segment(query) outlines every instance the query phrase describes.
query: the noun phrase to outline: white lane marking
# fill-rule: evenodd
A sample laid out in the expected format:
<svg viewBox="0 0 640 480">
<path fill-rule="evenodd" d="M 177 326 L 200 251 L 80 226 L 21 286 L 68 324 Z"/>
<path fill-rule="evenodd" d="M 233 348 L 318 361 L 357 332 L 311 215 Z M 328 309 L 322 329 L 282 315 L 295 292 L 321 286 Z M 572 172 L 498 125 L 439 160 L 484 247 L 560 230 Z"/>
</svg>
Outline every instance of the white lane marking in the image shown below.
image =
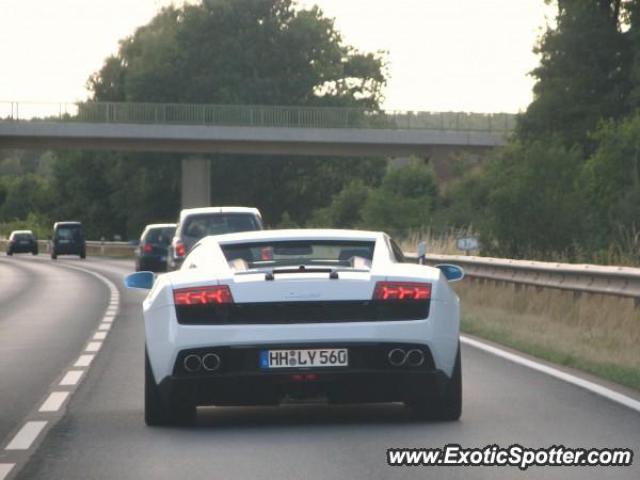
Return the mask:
<svg viewBox="0 0 640 480">
<path fill-rule="evenodd" d="M 11 441 L 5 448 L 5 450 L 25 450 L 29 448 L 43 429 L 47 426 L 47 421 L 27 421 L 24 425 L 16 434 Z"/>
<path fill-rule="evenodd" d="M 60 386 L 72 386 L 77 384 L 83 373 L 83 370 L 69 370 L 62 379 L 59 383 Z"/>
<path fill-rule="evenodd" d="M 102 320 L 102 322 L 109 323 L 113 322 L 114 318 L 114 316 L 106 315 L 105 316 Z"/>
<path fill-rule="evenodd" d="M 112 306 L 108 307 L 105 313 L 107 315 L 115 315 L 117 311 L 117 307 L 113 307 Z"/>
<path fill-rule="evenodd" d="M 107 332 L 105 331 L 98 331 L 94 334 L 93 339 L 94 340 L 103 340 L 106 338 L 107 334 Z"/>
<path fill-rule="evenodd" d="M 66 391 L 55 391 L 50 393 L 46 400 L 44 401 L 39 410 L 39 412 L 57 412 L 60 408 L 69 395 L 70 392 Z"/>
<path fill-rule="evenodd" d="M 465 336 L 461 336 L 461 342 L 492 354 L 518 364 L 543 373 L 566 382 L 577 386 L 634 410 L 640 413 L 640 401 L 605 387 L 538 362 L 526 358 L 521 356 Z"/>
<path fill-rule="evenodd" d="M 110 330 L 111 326 L 111 323 L 101 323 L 98 328 L 99 331 L 106 331 Z"/>
<path fill-rule="evenodd" d="M 16 464 L 12 463 L 0 463 L 0 480 L 4 480 Z"/>
<path fill-rule="evenodd" d="M 85 351 L 90 352 L 95 352 L 99 351 L 102 345 L 102 342 L 96 342 L 92 341 L 87 344 Z"/>
<path fill-rule="evenodd" d="M 88 367 L 91 363 L 95 355 L 91 354 L 81 354 L 78 359 L 74 365 L 74 367 Z"/>
</svg>

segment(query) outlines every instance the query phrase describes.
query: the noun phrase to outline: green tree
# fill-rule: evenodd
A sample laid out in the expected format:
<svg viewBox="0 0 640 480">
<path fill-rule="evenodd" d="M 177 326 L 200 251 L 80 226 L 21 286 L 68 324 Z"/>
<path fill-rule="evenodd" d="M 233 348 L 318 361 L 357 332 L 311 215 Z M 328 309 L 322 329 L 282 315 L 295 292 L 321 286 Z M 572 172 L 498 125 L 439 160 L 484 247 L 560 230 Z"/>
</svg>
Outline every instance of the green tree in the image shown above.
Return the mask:
<svg viewBox="0 0 640 480">
<path fill-rule="evenodd" d="M 329 206 L 315 210 L 307 225 L 317 227 L 346 228 L 355 228 L 362 223 L 362 210 L 369 197 L 371 189 L 360 180 L 354 180 L 343 188 L 339 193 L 334 196 Z"/>
<path fill-rule="evenodd" d="M 532 73 L 536 81 L 533 101 L 518 121 L 518 134 L 521 140 L 541 139 L 548 135 L 559 135 L 564 144 L 570 148 L 576 142 L 589 150 L 593 147 L 588 134 L 594 131 L 601 119 L 618 118 L 627 112 L 627 97 L 630 89 L 629 80 L 630 49 L 628 40 L 621 29 L 625 17 L 622 0 L 557 0 L 556 26 L 548 28 L 535 50 L 541 57 L 540 64 Z"/>
<path fill-rule="evenodd" d="M 307 10 L 295 8 L 293 0 L 208 0 L 201 3 L 165 8 L 147 24 L 122 41 L 118 54 L 107 59 L 100 71 L 90 77 L 88 84 L 95 101 L 131 101 L 236 104 L 378 107 L 385 81 L 383 60 L 380 54 L 362 53 L 344 43 L 333 22 L 316 7 Z M 299 224 L 307 222 L 310 211 L 328 204 L 333 196 L 355 177 L 376 185 L 384 173 L 385 160 L 280 157 L 276 156 L 215 155 L 212 170 L 212 201 L 216 204 L 245 204 L 259 206 L 269 224 L 279 224 L 281 212 L 288 211 L 292 221 Z M 149 154 L 110 154 L 113 164 L 96 179 L 89 168 L 85 170 L 82 163 L 86 157 L 108 158 L 89 152 L 80 156 L 65 156 L 76 171 L 74 181 L 86 185 L 76 190 L 90 195 L 78 198 L 79 204 L 95 205 L 95 212 L 105 207 L 109 213 L 98 229 L 117 231 L 131 236 L 143 220 L 151 221 L 172 211 L 175 219 L 179 206 L 177 178 L 180 155 L 162 156 L 159 162 L 147 161 Z M 107 184 L 108 195 L 100 200 L 90 194 L 94 181 L 98 192 Z M 154 208 L 162 190 L 167 192 L 158 211 Z M 154 185 L 143 184 L 151 178 Z"/>
<path fill-rule="evenodd" d="M 640 226 L 640 112 L 618 123 L 611 121 L 604 123 L 595 136 L 598 143 L 598 148 L 586 163 L 581 179 L 581 186 L 586 194 L 588 207 L 586 210 L 593 238 L 599 248 L 604 248 L 610 239 L 618 234 L 620 230 L 637 230 Z"/>
<path fill-rule="evenodd" d="M 493 253 L 516 258 L 547 257 L 559 253 L 571 254 L 578 243 L 582 241 L 584 207 L 581 194 L 577 186 L 577 177 L 583 162 L 582 152 L 576 147 L 567 150 L 558 139 L 549 138 L 528 144 L 514 143 L 501 152 L 490 164 L 487 173 L 490 188 L 484 217 L 480 225 L 486 244 Z"/>
<path fill-rule="evenodd" d="M 381 185 L 370 193 L 363 207 L 362 214 L 362 225 L 367 228 L 385 230 L 395 235 L 400 236 L 406 235 L 409 231 L 422 229 L 432 223 L 432 216 L 438 201 L 438 192 L 434 174 L 429 166 L 416 162 L 401 168 L 390 168 L 382 181 Z"/>
<path fill-rule="evenodd" d="M 31 213 L 38 213 L 47 211 L 51 204 L 52 192 L 49 183 L 41 177 L 31 173 L 19 176 L 10 176 L 0 177 L 0 222 L 24 219 Z"/>
</svg>

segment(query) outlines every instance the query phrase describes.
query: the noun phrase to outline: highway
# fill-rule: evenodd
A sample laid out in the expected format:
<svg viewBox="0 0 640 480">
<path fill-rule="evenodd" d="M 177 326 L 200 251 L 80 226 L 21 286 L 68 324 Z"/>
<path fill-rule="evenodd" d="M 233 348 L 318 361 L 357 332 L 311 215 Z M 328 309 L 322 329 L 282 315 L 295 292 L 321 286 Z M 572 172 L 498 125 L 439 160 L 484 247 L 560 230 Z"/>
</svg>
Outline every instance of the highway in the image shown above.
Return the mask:
<svg viewBox="0 0 640 480">
<path fill-rule="evenodd" d="M 144 340 L 141 304 L 145 294 L 122 289 L 122 277 L 134 267 L 131 260 L 61 258 L 56 263 L 45 257 L 19 256 L 0 260 L 0 478 L 39 479 L 133 479 L 144 478 L 233 479 L 420 478 L 494 478 L 639 479 L 640 413 L 563 381 L 467 345 L 463 346 L 464 407 L 461 421 L 452 423 L 414 422 L 401 405 L 333 406 L 311 404 L 261 408 L 201 408 L 195 428 L 146 428 L 143 418 L 143 368 Z M 524 473 L 513 467 L 388 467 L 385 459 L 388 447 L 442 447 L 450 442 L 472 447 L 521 445 L 536 448 L 560 445 L 576 448 L 631 447 L 636 455 L 632 467 L 533 467 Z M 48 422 L 25 449 L 7 449 L 26 422 Z M 112 325 L 90 365 L 79 369 L 75 365 L 107 320 Z M 40 412 L 52 392 L 71 392 L 53 413 Z M 78 387 L 59 385 L 69 370 L 83 371 Z M 106 280 L 116 284 L 119 294 L 112 292 Z"/>
</svg>

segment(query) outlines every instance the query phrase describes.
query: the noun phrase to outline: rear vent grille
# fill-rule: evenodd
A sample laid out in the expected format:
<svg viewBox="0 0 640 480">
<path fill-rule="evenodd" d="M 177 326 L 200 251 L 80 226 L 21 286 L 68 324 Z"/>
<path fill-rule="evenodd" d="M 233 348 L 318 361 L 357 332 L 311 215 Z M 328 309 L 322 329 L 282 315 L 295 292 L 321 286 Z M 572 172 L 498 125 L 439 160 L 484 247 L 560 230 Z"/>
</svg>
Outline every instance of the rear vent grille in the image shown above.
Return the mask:
<svg viewBox="0 0 640 480">
<path fill-rule="evenodd" d="M 295 324 L 318 323 L 362 322 L 377 321 L 416 320 L 428 318 L 430 302 L 422 300 L 418 301 L 383 301 L 367 300 L 365 301 L 285 302 L 269 302 L 214 305 L 176 305 L 177 320 L 181 324 L 207 325 L 262 324 Z"/>
</svg>

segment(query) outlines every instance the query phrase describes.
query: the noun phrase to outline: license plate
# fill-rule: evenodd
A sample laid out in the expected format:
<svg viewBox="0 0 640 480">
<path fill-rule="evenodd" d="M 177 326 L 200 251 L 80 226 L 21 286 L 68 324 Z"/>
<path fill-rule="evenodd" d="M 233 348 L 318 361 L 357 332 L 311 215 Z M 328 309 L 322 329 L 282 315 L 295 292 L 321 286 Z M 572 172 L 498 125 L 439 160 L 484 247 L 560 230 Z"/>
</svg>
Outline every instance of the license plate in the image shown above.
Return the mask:
<svg viewBox="0 0 640 480">
<path fill-rule="evenodd" d="M 64 244 L 68 244 L 69 242 L 69 240 L 65 239 L 61 239 L 60 241 L 59 239 L 59 243 Z"/>
<path fill-rule="evenodd" d="M 345 347 L 338 349 L 305 349 L 283 350 L 264 350 L 260 352 L 260 367 L 264 369 L 281 368 L 297 368 L 320 367 L 337 367 L 348 366 L 348 351 Z"/>
</svg>

